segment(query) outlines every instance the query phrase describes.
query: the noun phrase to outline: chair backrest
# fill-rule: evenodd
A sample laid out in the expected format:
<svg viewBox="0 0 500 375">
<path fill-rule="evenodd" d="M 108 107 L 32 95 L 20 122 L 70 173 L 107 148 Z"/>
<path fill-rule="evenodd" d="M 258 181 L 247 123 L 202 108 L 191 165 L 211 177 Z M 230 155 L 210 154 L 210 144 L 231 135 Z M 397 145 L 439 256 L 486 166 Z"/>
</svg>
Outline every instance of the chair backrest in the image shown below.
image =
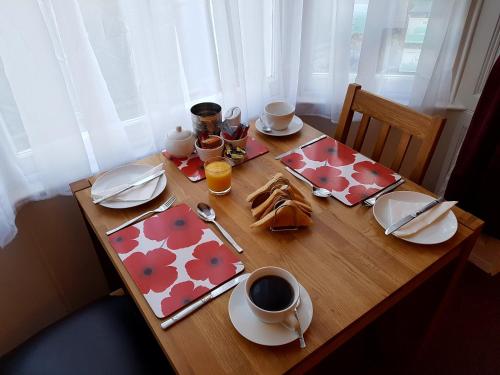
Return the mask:
<svg viewBox="0 0 500 375">
<path fill-rule="evenodd" d="M 392 127 L 399 129 L 402 133 L 398 146 L 395 148 L 395 152 L 391 167 L 394 171 L 399 171 L 412 138 L 418 139 L 421 143 L 416 159 L 416 163 L 410 176 L 411 180 L 417 183 L 421 183 L 427 169 L 445 123 L 446 119 L 421 113 L 399 104 L 375 95 L 361 89 L 361 85 L 355 84 L 349 84 L 336 132 L 334 137 L 345 144 L 349 132 L 354 112 L 360 112 L 362 116 L 355 139 L 353 148 L 359 152 L 363 144 L 368 127 L 372 118 L 377 120 L 382 124 L 371 158 L 379 162 L 390 131 Z"/>
</svg>

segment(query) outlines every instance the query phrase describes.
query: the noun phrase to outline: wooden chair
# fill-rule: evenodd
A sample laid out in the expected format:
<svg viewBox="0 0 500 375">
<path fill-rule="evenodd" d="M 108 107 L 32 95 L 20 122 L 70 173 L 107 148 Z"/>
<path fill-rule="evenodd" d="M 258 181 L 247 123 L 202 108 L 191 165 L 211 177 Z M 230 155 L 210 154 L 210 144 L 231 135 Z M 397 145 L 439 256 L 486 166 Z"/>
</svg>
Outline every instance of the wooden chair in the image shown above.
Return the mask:
<svg viewBox="0 0 500 375">
<path fill-rule="evenodd" d="M 380 121 L 382 125 L 371 157 L 374 161 L 379 161 L 383 151 L 390 131 L 392 127 L 399 129 L 402 133 L 399 143 L 395 150 L 394 158 L 390 167 L 395 171 L 399 171 L 412 138 L 418 139 L 421 143 L 416 159 L 416 163 L 410 176 L 411 180 L 420 184 L 425 174 L 445 123 L 446 119 L 421 113 L 404 106 L 362 90 L 359 84 L 349 84 L 336 132 L 334 137 L 345 144 L 349 132 L 354 112 L 362 113 L 362 118 L 355 139 L 353 148 L 359 152 L 363 144 L 368 127 L 372 118 Z"/>
</svg>

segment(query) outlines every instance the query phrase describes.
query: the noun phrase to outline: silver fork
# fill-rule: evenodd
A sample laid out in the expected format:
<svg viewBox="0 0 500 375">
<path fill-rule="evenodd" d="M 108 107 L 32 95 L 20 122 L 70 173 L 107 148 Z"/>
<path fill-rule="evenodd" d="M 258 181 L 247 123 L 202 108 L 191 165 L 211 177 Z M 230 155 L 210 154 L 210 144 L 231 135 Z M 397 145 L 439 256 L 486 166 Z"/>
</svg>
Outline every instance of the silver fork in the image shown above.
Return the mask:
<svg viewBox="0 0 500 375">
<path fill-rule="evenodd" d="M 371 207 L 375 204 L 376 200 L 382 196 L 383 195 L 395 189 L 406 181 L 402 177 L 399 181 L 387 187 L 372 197 L 367 199 L 362 202 L 363 205 L 367 207 Z"/>
<path fill-rule="evenodd" d="M 107 231 L 106 234 L 109 235 L 114 233 L 121 229 L 122 229 L 138 221 L 148 215 L 156 213 L 160 213 L 165 211 L 171 207 L 174 203 L 176 199 L 175 196 L 171 195 L 162 205 L 153 210 L 148 211 L 138 216 L 131 219 L 116 227 Z"/>
</svg>

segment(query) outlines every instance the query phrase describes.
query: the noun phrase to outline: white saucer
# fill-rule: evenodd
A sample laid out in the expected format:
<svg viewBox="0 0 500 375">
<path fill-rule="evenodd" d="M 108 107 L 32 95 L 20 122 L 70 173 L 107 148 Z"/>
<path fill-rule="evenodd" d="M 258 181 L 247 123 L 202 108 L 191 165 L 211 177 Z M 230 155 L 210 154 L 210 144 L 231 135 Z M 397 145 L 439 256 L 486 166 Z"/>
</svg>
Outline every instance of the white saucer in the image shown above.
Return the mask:
<svg viewBox="0 0 500 375">
<path fill-rule="evenodd" d="M 410 236 L 400 237 L 403 240 L 414 243 L 421 244 L 437 244 L 445 241 L 451 238 L 456 232 L 458 228 L 458 224 L 455 214 L 450 210 L 427 227 Z M 410 191 L 396 191 L 384 195 L 378 199 L 373 207 L 373 214 L 378 223 L 385 229 L 391 225 L 389 211 L 389 199 L 407 202 L 418 202 L 423 206 L 436 198 L 424 194 Z"/>
<path fill-rule="evenodd" d="M 297 333 L 281 324 L 271 324 L 265 323 L 258 319 L 250 309 L 245 298 L 244 282 L 241 282 L 234 290 L 231 295 L 228 307 L 230 319 L 233 325 L 240 334 L 248 340 L 258 344 L 269 346 L 277 346 L 286 344 L 298 339 Z M 304 332 L 307 330 L 310 325 L 313 314 L 313 307 L 311 299 L 307 291 L 300 284 L 300 294 L 301 302 L 298 309 L 298 313 L 301 326 Z"/>
<path fill-rule="evenodd" d="M 294 116 L 288 127 L 284 130 L 274 130 L 274 129 L 270 132 L 265 132 L 263 129 L 263 125 L 261 119 L 257 119 L 255 124 L 257 131 L 263 134 L 272 136 L 276 136 L 278 137 L 291 135 L 296 133 L 300 131 L 303 126 L 303 122 L 298 116 Z"/>
<path fill-rule="evenodd" d="M 116 168 L 103 174 L 97 178 L 92 187 L 91 191 L 95 189 L 97 191 L 122 184 L 132 182 L 136 180 L 153 167 L 149 165 L 139 164 L 130 164 Z M 151 197 L 145 200 L 123 201 L 104 201 L 99 204 L 105 207 L 116 209 L 122 209 L 137 206 L 149 202 L 158 196 L 165 188 L 167 184 L 167 178 L 165 174 L 162 174 Z"/>
</svg>

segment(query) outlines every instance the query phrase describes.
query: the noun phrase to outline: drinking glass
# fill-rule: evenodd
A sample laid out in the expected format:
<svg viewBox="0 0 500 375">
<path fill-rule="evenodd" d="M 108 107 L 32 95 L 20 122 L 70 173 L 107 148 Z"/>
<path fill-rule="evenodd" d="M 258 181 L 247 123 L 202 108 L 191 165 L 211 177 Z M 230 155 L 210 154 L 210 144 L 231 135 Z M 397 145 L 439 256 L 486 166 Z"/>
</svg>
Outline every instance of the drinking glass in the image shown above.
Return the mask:
<svg viewBox="0 0 500 375">
<path fill-rule="evenodd" d="M 230 191 L 231 187 L 231 183 L 232 165 L 231 161 L 227 158 L 218 156 L 207 159 L 204 164 L 205 174 L 209 191 L 215 195 L 222 195 L 226 194 Z"/>
</svg>

